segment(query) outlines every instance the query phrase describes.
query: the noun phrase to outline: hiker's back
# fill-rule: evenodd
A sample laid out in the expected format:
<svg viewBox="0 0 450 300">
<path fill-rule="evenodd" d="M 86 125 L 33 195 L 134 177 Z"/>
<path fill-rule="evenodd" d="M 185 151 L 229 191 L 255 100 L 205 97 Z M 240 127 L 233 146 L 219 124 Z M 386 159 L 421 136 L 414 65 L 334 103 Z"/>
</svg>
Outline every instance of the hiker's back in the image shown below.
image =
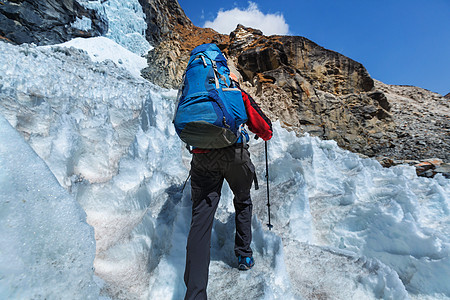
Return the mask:
<svg viewBox="0 0 450 300">
<path fill-rule="evenodd" d="M 205 44 L 197 47 L 192 51 L 182 84 L 182 92 L 177 105 L 177 110 L 174 119 L 175 129 L 180 138 L 190 146 L 207 149 L 223 148 L 234 144 L 240 136 L 242 125 L 248 120 L 240 89 L 230 87 L 231 83 L 229 76 L 230 72 L 225 58 L 219 48 L 214 44 Z"/>
</svg>

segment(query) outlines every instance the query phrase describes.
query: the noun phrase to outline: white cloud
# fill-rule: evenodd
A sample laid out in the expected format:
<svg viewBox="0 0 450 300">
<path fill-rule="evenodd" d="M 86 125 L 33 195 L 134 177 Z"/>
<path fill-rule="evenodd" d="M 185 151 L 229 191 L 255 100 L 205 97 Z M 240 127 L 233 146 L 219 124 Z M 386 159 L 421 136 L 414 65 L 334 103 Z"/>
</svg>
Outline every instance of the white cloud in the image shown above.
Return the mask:
<svg viewBox="0 0 450 300">
<path fill-rule="evenodd" d="M 228 34 L 234 30 L 238 24 L 239 24 L 261 30 L 267 36 L 276 34 L 279 35 L 287 35 L 289 32 L 289 26 L 286 22 L 283 15 L 279 13 L 273 14 L 265 14 L 259 10 L 257 4 L 253 2 L 249 2 L 249 7 L 243 10 L 238 8 L 225 11 L 221 9 L 214 20 L 205 22 L 204 27 L 208 27 L 220 32 L 218 33 Z"/>
</svg>

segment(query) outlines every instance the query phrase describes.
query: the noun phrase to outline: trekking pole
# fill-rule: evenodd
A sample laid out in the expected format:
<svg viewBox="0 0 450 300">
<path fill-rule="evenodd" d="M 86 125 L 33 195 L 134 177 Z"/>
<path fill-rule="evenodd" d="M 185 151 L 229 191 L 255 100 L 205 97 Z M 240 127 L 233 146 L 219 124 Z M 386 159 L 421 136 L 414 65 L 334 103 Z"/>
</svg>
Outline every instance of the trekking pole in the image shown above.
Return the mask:
<svg viewBox="0 0 450 300">
<path fill-rule="evenodd" d="M 185 187 L 188 181 L 191 176 L 191 173 L 189 172 L 188 176 L 185 181 L 181 191 L 182 194 L 183 192 Z"/>
<path fill-rule="evenodd" d="M 267 200 L 268 214 L 268 218 L 269 222 L 267 225 L 270 231 L 272 229 L 273 225 L 271 224 L 270 217 L 270 206 L 269 187 L 269 181 L 268 162 L 268 150 L 267 141 L 265 141 L 265 149 L 266 167 L 266 173 L 267 191 Z"/>
</svg>

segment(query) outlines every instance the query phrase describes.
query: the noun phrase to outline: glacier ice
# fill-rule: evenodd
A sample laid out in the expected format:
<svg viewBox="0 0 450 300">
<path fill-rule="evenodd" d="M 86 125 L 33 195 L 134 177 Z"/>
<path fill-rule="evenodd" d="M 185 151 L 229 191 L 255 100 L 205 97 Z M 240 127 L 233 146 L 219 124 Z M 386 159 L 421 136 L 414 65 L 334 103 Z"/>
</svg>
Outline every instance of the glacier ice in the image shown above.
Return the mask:
<svg viewBox="0 0 450 300">
<path fill-rule="evenodd" d="M 147 28 L 147 24 L 145 21 L 145 15 L 142 8 L 138 0 L 129 0 L 125 1 L 113 0 L 104 1 L 98 0 L 76 0 L 82 5 L 87 8 L 96 10 L 100 15 L 105 17 L 108 21 L 108 31 L 105 37 L 108 37 L 132 52 L 140 56 L 144 55 L 153 48 L 145 38 L 145 32 Z M 78 21 L 73 25 L 86 27 L 85 22 Z"/>
<path fill-rule="evenodd" d="M 400 166 L 387 169 L 382 167 L 374 160 L 360 158 L 356 155 L 338 148 L 334 141 L 321 141 L 307 137 L 296 139 L 285 133 L 276 135 L 273 145 L 277 148 L 272 154 L 275 160 L 288 161 L 287 165 L 298 169 L 305 181 L 307 199 L 313 221 L 313 238 L 310 242 L 320 245 L 351 252 L 359 256 L 374 259 L 395 271 L 411 295 L 434 295 L 438 297 L 449 296 L 448 278 L 450 278 L 449 245 L 449 181 L 440 175 L 435 179 L 420 178 L 416 176 L 414 168 L 407 166 Z M 377 297 L 385 297 L 385 292 L 376 293 Z M 290 143 L 285 140 L 295 141 Z"/>
<path fill-rule="evenodd" d="M 92 29 L 92 20 L 84 16 L 81 19 L 77 17 L 76 16 L 76 20 L 70 25 L 74 28 L 84 31 L 88 31 Z"/>
<path fill-rule="evenodd" d="M 104 42 L 98 39 L 88 39 L 82 43 L 92 43 L 87 51 L 59 46 L 37 47 L 30 45 L 15 46 L 1 42 L 0 87 L 0 113 L 22 136 L 47 165 L 57 180 L 52 184 L 62 186 L 79 202 L 87 215 L 87 222 L 95 228 L 96 256 L 93 264 L 96 273 L 101 279 L 101 295 L 115 299 L 177 299 L 184 295 L 183 271 L 186 239 L 190 220 L 190 187 L 181 190 L 188 173 L 190 156 L 177 137 L 171 124 L 176 92 L 161 89 L 135 76 L 126 68 L 110 59 L 93 61 L 92 54 Z M 447 283 L 449 276 L 449 180 L 441 176 L 431 179 L 416 177 L 413 167 L 403 166 L 386 169 L 374 161 L 340 149 L 335 143 L 307 136 L 299 137 L 274 123 L 275 136 L 269 143 L 271 204 L 273 231 L 266 231 L 267 214 L 264 173 L 264 143 L 252 140 L 250 150 L 259 176 L 260 190 L 251 192 L 254 200 L 253 246 L 257 266 L 248 273 L 236 271 L 233 253 L 233 215 L 232 194 L 225 183 L 213 230 L 212 255 L 208 292 L 211 299 L 306 299 L 320 297 L 330 299 L 402 299 L 415 298 L 440 299 L 450 297 Z M 26 238 L 28 243 L 42 243 L 41 237 L 10 235 L 6 239 Z M 79 231 L 73 235 L 93 244 L 92 233 Z M 13 282 L 15 277 L 8 273 L 0 281 Z M 91 272 L 92 265 L 81 264 L 84 274 Z M 79 218 L 79 209 L 67 213 L 68 217 Z M 72 242 L 61 238 L 61 247 L 70 246 Z M 3 268 L 17 268 L 5 263 Z M 126 50 L 117 48 L 126 57 Z M 249 289 L 243 296 L 242 289 Z M 93 288 L 92 295 L 99 293 Z"/>
<path fill-rule="evenodd" d="M 94 271 L 92 267 L 95 253 L 94 229 L 86 223 L 86 215 L 74 197 L 61 187 L 47 166 L 30 147 L 19 133 L 0 114 L 0 279 L 0 299 L 53 299 L 69 297 L 73 299 L 98 299 L 99 289 L 94 280 Z"/>
</svg>

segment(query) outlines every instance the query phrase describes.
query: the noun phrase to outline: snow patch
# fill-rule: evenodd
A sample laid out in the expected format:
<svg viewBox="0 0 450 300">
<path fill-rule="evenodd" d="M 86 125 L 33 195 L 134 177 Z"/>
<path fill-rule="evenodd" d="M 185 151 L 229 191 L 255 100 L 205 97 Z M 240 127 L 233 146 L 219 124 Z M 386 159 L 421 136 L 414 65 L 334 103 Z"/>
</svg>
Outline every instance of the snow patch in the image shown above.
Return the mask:
<svg viewBox="0 0 450 300">
<path fill-rule="evenodd" d="M 112 60 L 118 67 L 122 67 L 128 70 L 134 77 L 139 78 L 141 74 L 140 72 L 142 69 L 147 67 L 147 63 L 146 59 L 128 50 L 107 37 L 95 37 L 91 38 L 76 38 L 64 43 L 54 46 L 71 47 L 83 50 L 87 52 L 92 61 L 97 62 L 102 62 L 106 60 Z"/>
</svg>

